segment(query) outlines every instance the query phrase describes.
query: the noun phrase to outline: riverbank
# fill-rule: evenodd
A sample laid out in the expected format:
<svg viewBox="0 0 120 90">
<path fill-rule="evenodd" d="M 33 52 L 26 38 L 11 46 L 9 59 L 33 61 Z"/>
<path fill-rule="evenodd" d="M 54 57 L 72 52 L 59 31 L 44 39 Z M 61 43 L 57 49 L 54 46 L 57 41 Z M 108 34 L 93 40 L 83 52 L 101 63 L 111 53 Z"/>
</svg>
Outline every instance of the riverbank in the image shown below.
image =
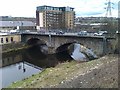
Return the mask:
<svg viewBox="0 0 120 90">
<path fill-rule="evenodd" d="M 79 63 L 75 61 L 67 62 L 59 64 L 55 67 L 53 68 L 49 68 L 45 69 L 42 73 L 37 74 L 30 77 L 21 81 L 14 83 L 7 88 L 118 88 L 118 55 L 116 55 L 110 54 L 112 55 L 107 55 L 98 59 L 91 61 L 87 62 Z"/>
<path fill-rule="evenodd" d="M 10 43 L 12 44 L 7 44 L 1 45 L 2 50 L 2 54 L 13 52 L 14 52 L 28 48 L 30 47 L 22 43 Z"/>
</svg>

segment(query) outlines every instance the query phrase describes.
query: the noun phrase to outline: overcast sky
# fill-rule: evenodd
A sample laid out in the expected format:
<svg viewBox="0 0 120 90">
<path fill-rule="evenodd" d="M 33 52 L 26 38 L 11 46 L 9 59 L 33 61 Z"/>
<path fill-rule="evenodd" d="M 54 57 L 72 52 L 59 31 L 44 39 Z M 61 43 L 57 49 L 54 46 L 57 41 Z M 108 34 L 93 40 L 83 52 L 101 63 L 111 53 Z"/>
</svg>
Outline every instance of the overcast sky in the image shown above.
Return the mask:
<svg viewBox="0 0 120 90">
<path fill-rule="evenodd" d="M 89 16 L 105 16 L 106 10 L 104 8 L 106 7 L 105 3 L 109 1 L 107 0 L 0 0 L 0 16 L 6 16 L 23 17 L 35 17 L 36 15 L 36 7 L 39 6 L 43 5 L 56 6 L 60 7 L 67 6 L 73 7 L 75 8 L 76 16 L 82 16 L 80 17 Z M 112 10 L 112 16 L 117 17 L 118 17 L 118 1 L 120 0 L 111 0 L 114 4 L 115 5 L 111 5 L 115 8 L 113 9 Z"/>
</svg>

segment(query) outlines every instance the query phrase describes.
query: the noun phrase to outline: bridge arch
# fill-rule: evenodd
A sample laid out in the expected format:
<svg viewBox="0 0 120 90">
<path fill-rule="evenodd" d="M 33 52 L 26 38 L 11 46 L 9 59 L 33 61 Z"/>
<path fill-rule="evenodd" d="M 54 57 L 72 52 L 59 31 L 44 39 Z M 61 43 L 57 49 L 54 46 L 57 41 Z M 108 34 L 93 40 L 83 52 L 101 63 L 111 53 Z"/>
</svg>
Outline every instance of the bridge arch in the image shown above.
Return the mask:
<svg viewBox="0 0 120 90">
<path fill-rule="evenodd" d="M 33 38 L 29 38 L 27 41 L 27 45 L 39 45 L 37 44 L 42 45 L 46 45 L 45 41 L 38 38 L 31 37 Z"/>
<path fill-rule="evenodd" d="M 74 43 L 77 43 L 75 42 L 67 42 L 69 43 L 65 43 L 61 45 L 56 49 L 56 53 L 58 53 L 63 52 L 68 50 L 68 46 Z"/>
<path fill-rule="evenodd" d="M 74 43 L 76 42 L 67 42 L 69 43 L 65 43 L 61 45 L 55 50 L 56 56 L 59 61 L 65 61 L 66 60 L 71 61 L 72 59 L 69 53 L 68 46 L 69 46 Z"/>
<path fill-rule="evenodd" d="M 27 45 L 33 46 L 31 48 L 37 51 L 34 52 L 38 52 L 43 54 L 44 55 L 48 54 L 48 47 L 44 40 L 42 40 L 38 38 L 34 37 L 33 39 L 33 37 L 27 40 Z"/>
</svg>

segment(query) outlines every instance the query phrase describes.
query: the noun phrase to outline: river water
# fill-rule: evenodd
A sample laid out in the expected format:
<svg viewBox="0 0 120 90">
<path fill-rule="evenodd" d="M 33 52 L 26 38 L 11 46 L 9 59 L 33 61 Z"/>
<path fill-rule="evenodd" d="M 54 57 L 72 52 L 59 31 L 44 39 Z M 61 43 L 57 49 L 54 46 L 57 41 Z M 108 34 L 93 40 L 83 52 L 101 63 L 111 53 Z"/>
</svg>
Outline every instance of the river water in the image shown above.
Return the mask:
<svg viewBox="0 0 120 90">
<path fill-rule="evenodd" d="M 71 59 L 69 55 L 65 52 L 64 51 L 61 55 L 60 53 L 58 54 L 46 55 L 42 54 L 39 47 L 37 46 L 33 46 L 35 47 L 28 48 L 30 49 L 22 50 L 18 52 L 7 53 L 2 55 L 2 66 L 0 68 L 0 77 L 2 77 L 1 81 L 0 82 L 2 82 L 2 86 L 0 86 L 0 88 L 4 88 L 10 85 L 11 83 L 22 80 L 28 77 L 33 75 L 34 74 L 40 73 L 43 69 L 56 66 L 59 63 L 64 61 L 69 60 Z M 60 58 L 61 57 L 63 58 Z"/>
<path fill-rule="evenodd" d="M 47 51 L 46 50 L 46 46 L 42 45 L 42 49 L 43 48 L 42 50 L 40 45 L 36 45 L 30 48 L 16 52 L 7 53 L 2 55 L 2 66 L 0 66 L 0 77 L 2 77 L 1 81 L 0 82 L 2 82 L 2 86 L 0 86 L 1 87 L 3 88 L 9 86 L 11 83 L 22 80 L 28 77 L 33 75 L 34 74 L 39 73 L 46 68 L 53 67 L 57 65 L 59 63 L 66 61 L 70 61 L 74 59 L 74 60 L 79 61 L 88 61 L 89 59 L 88 60 L 86 56 L 87 55 L 90 59 L 92 57 L 92 59 L 97 57 L 96 56 L 91 50 L 90 50 L 84 47 L 79 44 L 73 44 L 73 45 L 69 47 L 74 49 L 71 51 L 67 49 L 59 53 L 59 52 L 55 54 L 46 54 L 48 55 L 43 54 L 43 51 Z M 86 53 L 86 55 L 84 54 L 85 53 Z M 85 52 L 83 53 L 81 52 Z M 45 47 L 45 50 L 44 49 Z"/>
</svg>

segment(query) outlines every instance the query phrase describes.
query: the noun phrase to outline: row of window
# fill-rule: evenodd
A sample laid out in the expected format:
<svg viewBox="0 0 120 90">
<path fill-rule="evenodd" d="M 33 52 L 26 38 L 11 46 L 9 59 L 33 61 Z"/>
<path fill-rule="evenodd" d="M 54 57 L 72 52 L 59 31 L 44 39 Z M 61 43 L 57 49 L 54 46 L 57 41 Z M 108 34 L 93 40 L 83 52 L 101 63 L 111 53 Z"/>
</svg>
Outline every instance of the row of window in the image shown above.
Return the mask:
<svg viewBox="0 0 120 90">
<path fill-rule="evenodd" d="M 39 7 L 39 10 L 55 10 L 62 11 L 62 9 L 57 7 Z"/>
<path fill-rule="evenodd" d="M 68 7 L 57 7 L 45 6 L 44 6 L 37 7 L 37 10 L 49 10 L 62 11 L 74 11 L 74 8 Z"/>
<path fill-rule="evenodd" d="M 8 37 L 5 38 L 6 40 L 6 43 L 10 42 L 9 41 Z M 1 43 L 4 43 L 4 38 L 2 38 L 1 39 Z M 11 36 L 10 41 L 13 42 L 13 37 L 12 38 Z"/>
</svg>

